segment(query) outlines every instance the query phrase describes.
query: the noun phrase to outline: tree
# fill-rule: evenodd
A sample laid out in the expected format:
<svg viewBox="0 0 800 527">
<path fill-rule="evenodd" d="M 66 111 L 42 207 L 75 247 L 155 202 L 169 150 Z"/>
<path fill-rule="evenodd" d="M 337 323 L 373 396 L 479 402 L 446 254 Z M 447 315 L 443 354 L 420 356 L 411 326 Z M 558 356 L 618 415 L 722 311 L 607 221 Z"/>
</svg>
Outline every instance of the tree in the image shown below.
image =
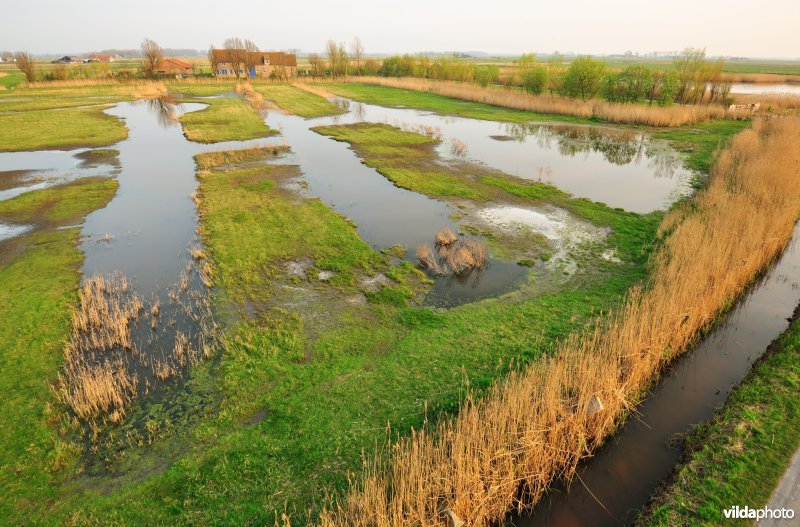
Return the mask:
<svg viewBox="0 0 800 527">
<path fill-rule="evenodd" d="M 589 56 L 577 57 L 570 65 L 564 76 L 563 91 L 569 96 L 586 100 L 595 97 L 599 92 L 602 80 L 606 70 L 605 64 L 596 60 Z"/>
<path fill-rule="evenodd" d="M 223 46 L 226 51 L 228 60 L 231 64 L 235 74 L 238 79 L 244 68 L 247 54 L 243 40 L 238 37 L 231 37 L 224 41 Z"/>
<path fill-rule="evenodd" d="M 163 58 L 163 51 L 159 44 L 152 40 L 145 38 L 141 44 L 141 48 L 143 59 L 143 72 L 146 77 L 152 78 L 155 74 L 155 72 Z"/>
<path fill-rule="evenodd" d="M 693 48 L 686 48 L 682 53 L 673 59 L 674 68 L 677 74 L 678 82 L 678 91 L 676 95 L 676 100 L 681 103 L 694 102 L 705 93 L 706 86 L 701 74 L 706 64 L 705 57 L 705 49 Z"/>
<path fill-rule="evenodd" d="M 17 52 L 15 55 L 16 65 L 19 70 L 24 74 L 28 82 L 35 82 L 36 70 L 34 61 L 31 55 L 27 52 Z"/>
<path fill-rule="evenodd" d="M 337 57 L 337 64 L 340 69 L 339 73 L 345 76 L 347 76 L 349 72 L 349 58 L 347 52 L 343 43 L 338 46 Z"/>
<path fill-rule="evenodd" d="M 475 79 L 479 85 L 485 87 L 492 83 L 496 83 L 499 78 L 499 68 L 494 65 L 481 65 L 476 68 L 475 73 Z"/>
<path fill-rule="evenodd" d="M 332 39 L 327 42 L 326 47 L 326 51 L 328 58 L 329 67 L 332 75 L 336 77 L 338 70 L 338 58 L 339 60 L 338 45 Z"/>
<path fill-rule="evenodd" d="M 246 78 L 259 62 L 259 53 L 260 51 L 257 45 L 249 39 L 244 39 L 244 51 L 243 60 L 245 68 L 245 76 Z"/>
<path fill-rule="evenodd" d="M 351 53 L 352 57 L 355 62 L 355 72 L 357 75 L 361 73 L 361 62 L 364 50 L 363 45 L 359 37 L 355 37 L 351 44 Z"/>
<path fill-rule="evenodd" d="M 210 64 L 212 75 L 216 75 L 219 63 L 217 57 L 214 53 L 215 45 L 211 44 L 208 51 L 208 59 Z"/>
<path fill-rule="evenodd" d="M 547 73 L 547 89 L 551 95 L 555 93 L 563 93 L 563 88 L 564 70 L 563 57 L 556 52 L 548 60 L 546 71 Z"/>
<path fill-rule="evenodd" d="M 311 67 L 311 72 L 313 76 L 320 77 L 324 75 L 325 67 L 324 61 L 322 59 L 318 54 L 314 53 L 310 53 L 308 56 L 308 60 Z"/>
<path fill-rule="evenodd" d="M 645 66 L 635 65 L 627 67 L 620 72 L 606 75 L 602 80 L 601 91 L 602 97 L 611 102 L 626 102 L 630 103 L 639 101 L 646 98 L 650 92 L 653 81 L 653 74 L 651 70 Z"/>
<path fill-rule="evenodd" d="M 537 95 L 543 93 L 544 90 L 547 84 L 547 70 L 543 67 L 535 67 L 526 71 L 522 79 L 522 86 L 523 90 L 529 93 Z"/>
</svg>

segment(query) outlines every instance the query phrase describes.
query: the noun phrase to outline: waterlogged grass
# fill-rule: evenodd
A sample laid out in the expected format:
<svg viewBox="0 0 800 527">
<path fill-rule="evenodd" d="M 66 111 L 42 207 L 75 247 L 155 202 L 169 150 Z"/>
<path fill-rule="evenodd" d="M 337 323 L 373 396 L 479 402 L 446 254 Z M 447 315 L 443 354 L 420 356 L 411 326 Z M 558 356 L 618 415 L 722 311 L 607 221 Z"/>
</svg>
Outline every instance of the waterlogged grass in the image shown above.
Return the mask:
<svg viewBox="0 0 800 527">
<path fill-rule="evenodd" d="M 695 125 L 666 130 L 656 130 L 652 132 L 653 137 L 670 141 L 674 147 L 685 154 L 686 158 L 685 164 L 689 168 L 704 173 L 708 173 L 713 163 L 715 153 L 723 148 L 727 142 L 732 136 L 749 126 L 749 121 L 732 120 L 726 119 L 701 123 Z"/>
<path fill-rule="evenodd" d="M 657 496 L 648 514 L 639 520 L 638 525 L 645 527 L 664 527 L 676 525 L 708 526 L 717 525 L 752 525 L 753 521 L 725 519 L 722 511 L 735 505 L 759 508 L 765 506 L 800 443 L 800 427 L 796 426 L 800 418 L 800 320 L 796 319 L 778 342 L 733 392 L 724 406 L 710 422 L 697 428 L 688 439 L 689 460 L 679 468 L 673 482 Z"/>
<path fill-rule="evenodd" d="M 516 178 L 470 164 L 438 163 L 434 146 L 438 141 L 427 136 L 379 123 L 356 123 L 358 124 L 315 127 L 316 132 L 350 144 L 359 157 L 398 186 L 436 198 L 535 205 L 547 203 L 565 208 L 577 216 L 595 224 L 613 227 L 609 240 L 626 257 L 639 260 L 643 255 L 640 248 L 652 241 L 652 234 L 661 216 L 660 212 L 643 215 L 627 212 L 585 199 L 575 198 L 551 185 Z"/>
<path fill-rule="evenodd" d="M 83 256 L 76 246 L 79 236 L 79 227 L 64 229 L 47 228 L 1 243 L 5 257 L 0 258 L 0 349 L 0 388 L 3 394 L 0 403 L 3 418 L 0 424 L 0 487 L 3 491 L 0 501 L 0 516 L 7 525 L 31 524 L 33 515 L 42 513 L 42 504 L 57 499 L 59 487 L 69 476 L 79 450 L 63 438 L 56 429 L 65 412 L 54 401 L 51 385 L 55 380 L 62 362 L 63 345 L 69 334 L 71 312 L 77 298 L 76 292 Z M 87 213 L 106 204 L 116 192 L 117 184 L 115 180 L 94 178 L 46 190 L 35 191 L 0 203 L 0 221 L 46 217 L 57 224 L 70 225 L 80 222 Z"/>
<path fill-rule="evenodd" d="M 302 117 L 309 118 L 340 114 L 345 111 L 323 97 L 298 88 L 288 84 L 270 84 L 264 85 L 254 84 L 254 89 L 281 108 L 291 113 Z"/>
<path fill-rule="evenodd" d="M 102 113 L 103 107 L 96 108 L 78 108 L 59 110 L 41 110 L 21 112 L 0 115 L 0 151 L 16 151 L 50 149 L 68 149 L 85 146 L 104 146 L 113 144 L 127 137 L 127 129 L 119 118 Z"/>
<path fill-rule="evenodd" d="M 353 84 L 325 83 L 325 89 L 339 96 L 353 99 L 370 104 L 392 107 L 421 109 L 444 115 L 454 115 L 468 118 L 512 122 L 518 123 L 536 121 L 554 121 L 576 123 L 593 123 L 590 119 L 509 109 L 485 104 L 462 100 L 425 92 L 380 86 L 361 84 Z"/>
<path fill-rule="evenodd" d="M 203 143 L 213 143 L 227 141 L 236 141 L 268 137 L 276 132 L 267 126 L 259 112 L 240 99 L 236 98 L 221 97 L 213 99 L 206 99 L 198 101 L 208 105 L 205 109 L 185 114 L 180 117 L 180 121 L 183 126 L 184 133 L 188 140 Z"/>
<path fill-rule="evenodd" d="M 457 409 L 467 385 L 479 392 L 508 371 L 511 363 L 527 363 L 554 349 L 557 340 L 583 326 L 599 309 L 614 305 L 630 285 L 644 278 L 644 264 L 579 263 L 579 271 L 563 288 L 542 293 L 533 286 L 527 292 L 441 311 L 415 305 L 409 298 L 424 285 L 421 274 L 408 264 L 390 265 L 391 255 L 375 252 L 357 236 L 354 226 L 317 200 L 300 197 L 292 187 L 298 168 L 276 164 L 256 166 L 252 152 L 233 155 L 212 154 L 197 156 L 202 234 L 216 287 L 215 303 L 227 322 L 217 383 L 222 401 L 216 413 L 208 414 L 179 441 L 190 450 L 164 471 L 112 490 L 71 491 L 63 496 L 49 520 L 56 524 L 65 517 L 78 524 L 272 524 L 275 511 L 289 513 L 298 525 L 320 510 L 327 490 L 335 492 L 346 487 L 348 471 L 359 471 L 362 452 L 369 453 L 388 433 L 392 438 Z M 362 281 L 382 271 L 389 279 L 382 288 L 368 290 Z M 128 454 L 129 461 L 156 455 L 146 448 Z M 287 265 L 305 261 L 305 274 L 292 274 Z M 321 281 L 320 271 L 334 272 L 334 276 Z M 153 418 L 154 425 L 164 428 L 163 416 Z M 652 240 L 656 227 L 645 221 Z M 631 247 L 641 242 L 633 236 L 627 243 Z M 218 166 L 229 162 L 242 163 L 234 167 Z"/>
</svg>

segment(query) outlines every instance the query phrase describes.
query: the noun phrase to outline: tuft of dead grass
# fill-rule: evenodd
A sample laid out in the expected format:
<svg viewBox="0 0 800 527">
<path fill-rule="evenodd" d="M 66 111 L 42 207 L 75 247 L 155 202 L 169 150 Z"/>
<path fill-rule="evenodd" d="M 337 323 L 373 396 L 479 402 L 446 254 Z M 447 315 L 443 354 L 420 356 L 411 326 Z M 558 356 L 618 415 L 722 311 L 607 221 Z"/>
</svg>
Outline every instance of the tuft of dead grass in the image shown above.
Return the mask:
<svg viewBox="0 0 800 527">
<path fill-rule="evenodd" d="M 448 227 L 444 227 L 435 234 L 434 241 L 437 250 L 435 252 L 430 246 L 423 244 L 416 248 L 416 256 L 420 267 L 433 273 L 439 275 L 453 274 L 459 276 L 466 276 L 474 270 L 481 270 L 487 262 L 487 252 L 485 246 L 477 240 L 471 239 L 464 239 L 460 240 L 454 231 Z"/>
<path fill-rule="evenodd" d="M 748 112 L 729 111 L 724 107 L 712 105 L 676 105 L 664 107 L 625 103 L 613 103 L 597 100 L 582 101 L 558 96 L 533 95 L 519 90 L 497 87 L 483 87 L 473 84 L 412 78 L 358 77 L 344 81 L 385 86 L 427 92 L 454 98 L 520 110 L 542 113 L 568 115 L 585 118 L 595 118 L 614 123 L 634 124 L 661 127 L 674 127 L 714 119 L 727 118 L 746 119 L 750 117 Z"/>
<path fill-rule="evenodd" d="M 258 110 L 265 109 L 278 109 L 278 107 L 264 99 L 264 96 L 260 93 L 255 91 L 250 83 L 240 83 L 236 85 L 235 90 L 239 95 L 244 97 L 251 107 Z"/>
<path fill-rule="evenodd" d="M 527 508 L 538 501 L 555 477 L 571 478 L 579 461 L 596 449 L 640 399 L 657 372 L 689 346 L 783 249 L 790 239 L 800 208 L 800 152 L 795 143 L 800 134 L 800 118 L 764 118 L 733 138 L 718 159 L 707 187 L 689 204 L 670 213 L 664 219 L 661 234 L 667 236 L 654 255 L 649 283 L 631 292 L 619 311 L 601 316 L 593 330 L 569 337 L 554 355 L 534 363 L 493 386 L 480 401 L 468 397 L 457 416 L 411 434 L 392 443 L 364 463 L 364 468 L 343 497 L 330 503 L 320 516 L 320 526 L 368 526 L 443 525 L 442 514 L 448 508 L 471 527 L 500 523 L 510 510 Z"/>
</svg>

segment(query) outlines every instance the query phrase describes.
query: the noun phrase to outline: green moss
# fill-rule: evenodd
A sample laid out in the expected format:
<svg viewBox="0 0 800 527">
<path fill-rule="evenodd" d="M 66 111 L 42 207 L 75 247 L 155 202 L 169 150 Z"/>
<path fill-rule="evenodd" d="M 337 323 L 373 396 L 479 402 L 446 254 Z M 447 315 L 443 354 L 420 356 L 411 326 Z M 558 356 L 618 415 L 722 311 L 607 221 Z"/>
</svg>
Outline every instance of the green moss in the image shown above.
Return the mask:
<svg viewBox="0 0 800 527">
<path fill-rule="evenodd" d="M 777 344 L 730 395 L 725 405 L 711 421 L 698 427 L 688 438 L 689 460 L 680 466 L 673 482 L 657 495 L 651 509 L 637 524 L 644 527 L 664 527 L 676 525 L 708 526 L 725 524 L 736 525 L 751 525 L 752 521 L 723 519 L 723 510 L 735 505 L 760 508 L 767 504 L 774 489 L 800 444 L 800 428 L 796 425 L 800 417 L 800 320 L 796 319 Z"/>
</svg>

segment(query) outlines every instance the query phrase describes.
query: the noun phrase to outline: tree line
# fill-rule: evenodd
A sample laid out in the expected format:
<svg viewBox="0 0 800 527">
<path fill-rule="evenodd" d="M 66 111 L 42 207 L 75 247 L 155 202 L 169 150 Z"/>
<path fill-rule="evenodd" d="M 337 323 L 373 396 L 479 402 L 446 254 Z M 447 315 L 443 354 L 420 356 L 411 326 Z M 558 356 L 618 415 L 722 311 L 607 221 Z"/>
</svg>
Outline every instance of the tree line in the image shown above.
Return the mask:
<svg viewBox="0 0 800 527">
<path fill-rule="evenodd" d="M 724 72 L 724 60 L 708 60 L 704 49 L 688 48 L 673 59 L 672 68 L 667 70 L 654 69 L 644 65 L 628 65 L 620 71 L 611 71 L 605 63 L 590 56 L 578 57 L 567 65 L 561 56 L 553 55 L 546 61 L 538 61 L 533 53 L 524 54 L 503 74 L 497 65 L 468 63 L 456 55 L 433 58 L 405 55 L 385 58 L 375 74 L 388 77 L 413 77 L 475 83 L 485 86 L 492 84 L 518 87 L 531 94 L 539 95 L 544 94 L 557 95 L 587 100 L 599 97 L 612 102 L 645 102 L 651 104 L 669 105 L 675 102 L 683 104 L 714 103 L 727 103 L 730 87 L 729 80 Z"/>
</svg>

